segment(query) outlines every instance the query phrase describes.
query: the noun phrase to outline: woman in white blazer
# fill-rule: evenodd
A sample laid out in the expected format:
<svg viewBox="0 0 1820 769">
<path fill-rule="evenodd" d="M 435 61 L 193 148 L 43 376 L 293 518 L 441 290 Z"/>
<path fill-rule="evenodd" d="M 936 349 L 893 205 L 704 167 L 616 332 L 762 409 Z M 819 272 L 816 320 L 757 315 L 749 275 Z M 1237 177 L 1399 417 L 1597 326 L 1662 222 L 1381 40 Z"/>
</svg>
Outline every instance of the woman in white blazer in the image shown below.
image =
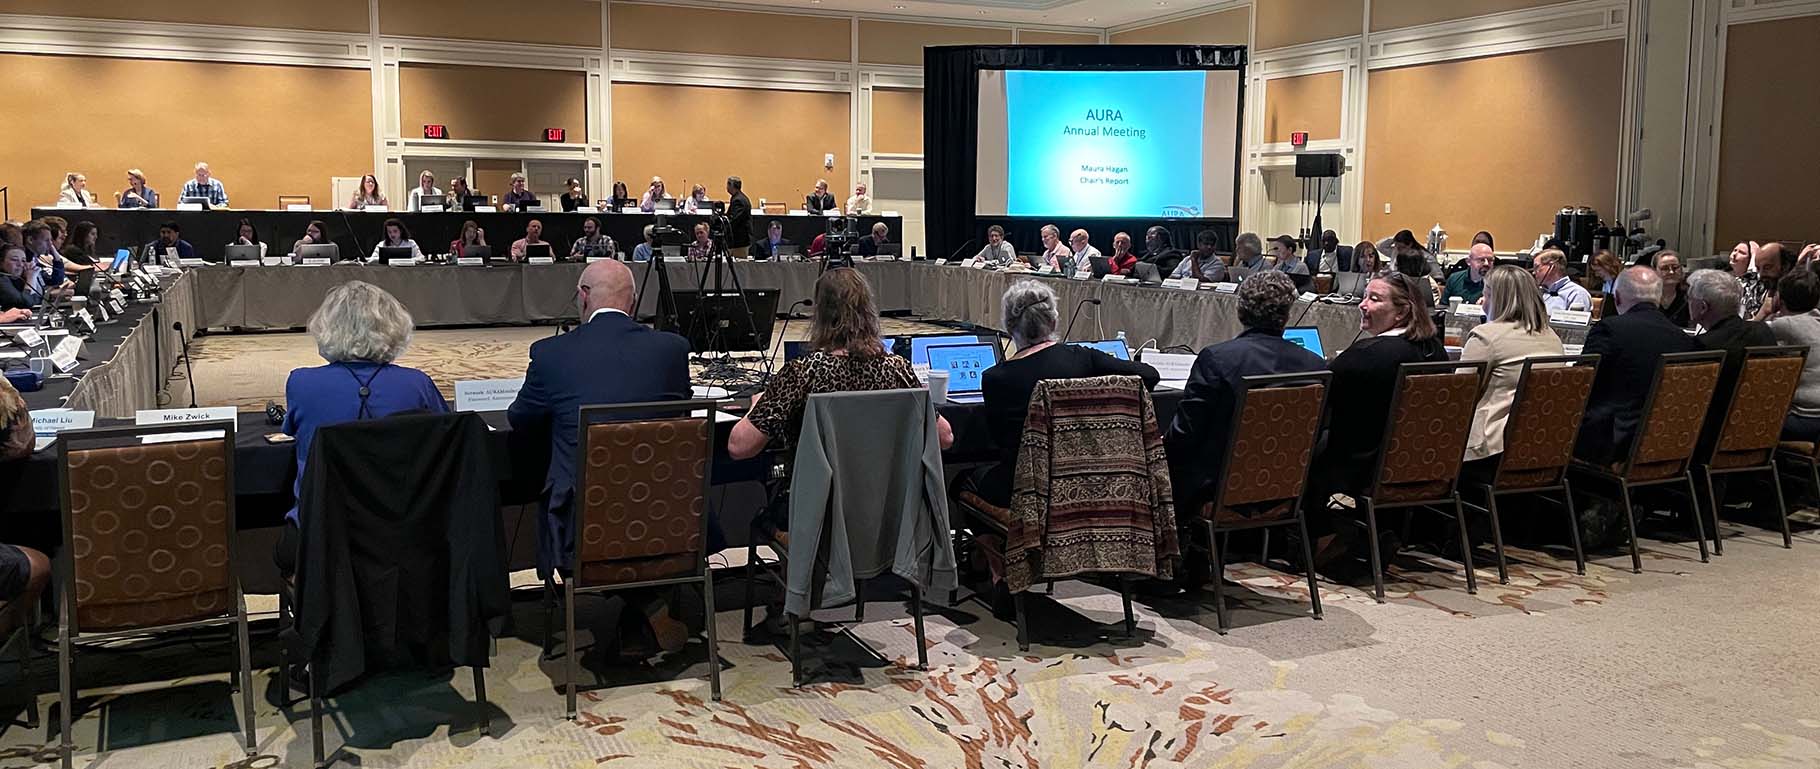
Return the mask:
<svg viewBox="0 0 1820 769">
<path fill-rule="evenodd" d="M 1493 457 L 1504 451 L 1504 433 L 1525 359 L 1540 356 L 1558 356 L 1563 354 L 1563 344 L 1549 325 L 1547 312 L 1534 278 L 1518 266 L 1496 266 L 1486 277 L 1482 304 L 1489 322 L 1474 327 L 1465 339 L 1461 361 L 1487 361 L 1490 376 L 1477 405 L 1464 458 L 1468 463 Z"/>
</svg>

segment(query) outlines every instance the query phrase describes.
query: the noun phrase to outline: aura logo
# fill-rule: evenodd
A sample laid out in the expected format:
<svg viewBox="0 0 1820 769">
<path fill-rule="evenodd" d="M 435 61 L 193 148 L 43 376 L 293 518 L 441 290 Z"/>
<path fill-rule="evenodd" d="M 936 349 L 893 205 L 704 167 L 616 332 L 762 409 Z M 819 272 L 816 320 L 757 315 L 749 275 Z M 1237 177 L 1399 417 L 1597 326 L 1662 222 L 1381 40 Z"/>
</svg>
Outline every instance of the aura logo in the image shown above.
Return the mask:
<svg viewBox="0 0 1820 769">
<path fill-rule="evenodd" d="M 1197 206 L 1165 205 L 1162 209 L 1161 215 L 1166 218 L 1198 218 L 1201 214 L 1201 209 Z"/>
</svg>

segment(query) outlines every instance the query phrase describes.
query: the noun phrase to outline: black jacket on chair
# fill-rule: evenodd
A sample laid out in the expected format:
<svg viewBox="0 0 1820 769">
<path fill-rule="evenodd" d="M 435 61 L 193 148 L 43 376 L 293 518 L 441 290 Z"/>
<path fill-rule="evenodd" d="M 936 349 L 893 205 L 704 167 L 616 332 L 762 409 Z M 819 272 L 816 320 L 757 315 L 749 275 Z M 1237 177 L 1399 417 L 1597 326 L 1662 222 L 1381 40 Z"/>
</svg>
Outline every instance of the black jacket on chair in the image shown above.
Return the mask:
<svg viewBox="0 0 1820 769">
<path fill-rule="evenodd" d="M 371 670 L 394 665 L 455 665 L 483 667 L 488 663 L 488 623 L 509 614 L 510 606 L 495 474 L 489 452 L 486 425 L 476 413 L 397 416 L 328 426 L 317 432 L 306 468 L 300 512 L 301 537 L 297 573 L 297 633 L 301 652 L 317 669 L 330 692 Z"/>
<path fill-rule="evenodd" d="M 1717 437 L 1727 412 L 1731 408 L 1733 396 L 1745 357 L 1746 347 L 1777 346 L 1777 339 L 1767 324 L 1755 321 L 1748 321 L 1733 315 L 1727 315 L 1716 322 L 1712 328 L 1693 338 L 1702 350 L 1724 350 L 1726 355 L 1702 432 L 1700 447 L 1696 452 L 1696 457 L 1704 457 Z"/>
<path fill-rule="evenodd" d="M 1622 459 L 1639 427 L 1644 403 L 1662 355 L 1701 350 L 1699 343 L 1668 319 L 1655 304 L 1642 303 L 1619 315 L 1608 316 L 1589 327 L 1583 349 L 1585 355 L 1601 355 L 1575 451 L 1576 456 L 1596 464 L 1608 464 Z"/>
</svg>

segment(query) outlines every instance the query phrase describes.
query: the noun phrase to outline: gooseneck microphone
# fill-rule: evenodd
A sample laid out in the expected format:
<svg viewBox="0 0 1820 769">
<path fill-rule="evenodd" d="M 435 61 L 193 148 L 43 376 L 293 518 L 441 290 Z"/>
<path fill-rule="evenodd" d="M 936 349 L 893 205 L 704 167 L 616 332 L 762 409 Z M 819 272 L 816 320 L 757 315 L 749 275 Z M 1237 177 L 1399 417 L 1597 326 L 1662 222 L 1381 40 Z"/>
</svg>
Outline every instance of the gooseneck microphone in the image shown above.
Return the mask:
<svg viewBox="0 0 1820 769">
<path fill-rule="evenodd" d="M 1084 306 L 1091 304 L 1097 306 L 1101 304 L 1103 300 L 1096 298 L 1087 298 L 1078 303 L 1074 312 L 1071 316 L 1069 324 L 1061 340 L 1063 343 L 1067 343 L 1070 337 L 1073 326 Z"/>
<path fill-rule="evenodd" d="M 779 330 L 777 345 L 772 352 L 771 358 L 776 358 L 778 353 L 783 347 L 785 343 L 785 332 L 787 332 L 788 324 L 795 314 L 795 309 L 800 306 L 804 306 L 813 307 L 813 301 L 809 299 L 803 299 L 792 304 L 786 311 L 784 321 Z"/>
<path fill-rule="evenodd" d="M 181 322 L 173 322 L 172 327 L 179 334 L 182 345 L 184 360 L 191 398 L 189 408 L 198 408 L 193 369 L 188 342 L 188 337 Z"/>
<path fill-rule="evenodd" d="M 966 241 L 949 256 L 946 261 L 951 262 L 955 261 L 965 250 L 975 242 L 975 240 L 970 238 Z"/>
</svg>

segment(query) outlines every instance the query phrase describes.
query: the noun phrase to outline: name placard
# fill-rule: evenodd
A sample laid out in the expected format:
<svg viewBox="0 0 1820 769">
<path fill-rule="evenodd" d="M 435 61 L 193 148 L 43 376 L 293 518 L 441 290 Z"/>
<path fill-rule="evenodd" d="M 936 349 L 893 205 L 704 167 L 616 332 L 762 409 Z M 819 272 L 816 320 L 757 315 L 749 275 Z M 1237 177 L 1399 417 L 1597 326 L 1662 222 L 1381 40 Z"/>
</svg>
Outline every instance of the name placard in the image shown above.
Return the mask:
<svg viewBox="0 0 1820 769">
<path fill-rule="evenodd" d="M 176 210 L 183 211 L 199 211 L 204 210 L 202 203 L 190 202 L 180 202 L 178 205 Z"/>
<path fill-rule="evenodd" d="M 112 317 L 108 303 L 97 303 L 96 308 L 100 315 L 100 323 L 108 323 Z"/>
<path fill-rule="evenodd" d="M 257 267 L 262 265 L 259 259 L 235 259 L 229 261 L 229 266 L 234 267 Z"/>
<path fill-rule="evenodd" d="M 1590 324 L 1591 316 L 1589 311 L 1564 310 L 1550 309 L 1549 314 L 1551 323 L 1572 326 L 1586 326 Z"/>
<path fill-rule="evenodd" d="M 986 260 L 980 259 L 975 259 L 972 263 L 973 268 L 982 270 L 987 269 L 990 265 Z"/>
<path fill-rule="evenodd" d="M 42 435 L 54 434 L 63 431 L 89 429 L 93 427 L 96 412 L 58 408 L 37 410 L 31 412 L 34 433 Z"/>
<path fill-rule="evenodd" d="M 485 206 L 475 206 L 471 211 L 475 213 L 494 213 L 498 211 L 496 206 L 487 205 Z"/>
<path fill-rule="evenodd" d="M 1155 368 L 1163 381 L 1183 381 L 1188 379 L 1197 356 L 1193 354 L 1146 351 L 1141 356 L 1142 362 Z"/>
<path fill-rule="evenodd" d="M 289 263 L 289 258 L 284 255 L 269 255 L 260 258 L 259 263 L 264 266 L 281 266 Z"/>
<path fill-rule="evenodd" d="M 1185 278 L 1180 279 L 1177 287 L 1183 290 L 1191 291 L 1198 290 L 1200 286 L 1200 281 L 1195 278 Z"/>
<path fill-rule="evenodd" d="M 1123 276 L 1116 274 L 1108 274 L 1102 278 L 1102 282 L 1123 282 L 1126 278 Z"/>
<path fill-rule="evenodd" d="M 381 205 L 368 205 L 359 209 L 365 212 L 378 213 L 382 213 L 389 212 L 389 207 Z"/>
<path fill-rule="evenodd" d="M 459 411 L 482 412 L 506 410 L 516 398 L 525 381 L 522 377 L 514 379 L 503 379 L 460 381 L 455 382 L 455 409 Z"/>
<path fill-rule="evenodd" d="M 123 291 L 119 288 L 113 288 L 108 294 L 114 301 L 124 301 L 126 297 Z"/>
<path fill-rule="evenodd" d="M 73 359 L 80 355 L 82 344 L 82 339 L 74 335 L 67 335 L 55 347 L 53 354 L 60 353 L 64 353 Z"/>
<path fill-rule="evenodd" d="M 79 361 L 75 356 L 60 348 L 51 353 L 49 359 L 58 372 L 66 374 L 71 373 L 78 367 Z"/>
<path fill-rule="evenodd" d="M 592 264 L 598 262 L 612 260 L 608 257 L 598 256 L 586 257 L 585 262 L 588 264 Z"/>
<path fill-rule="evenodd" d="M 401 258 L 391 258 L 387 260 L 388 266 L 397 267 L 408 267 L 415 266 L 416 262 L 413 258 L 407 257 Z"/>
<path fill-rule="evenodd" d="M 135 425 L 185 424 L 189 423 L 223 421 L 236 421 L 236 408 L 230 407 L 207 407 L 191 409 L 168 409 L 138 410 L 135 414 Z"/>
<path fill-rule="evenodd" d="M 440 213 L 445 211 L 444 206 L 438 205 L 420 205 L 420 211 L 426 213 Z"/>
<path fill-rule="evenodd" d="M 484 266 L 485 259 L 478 257 L 464 257 L 466 256 L 455 259 L 458 266 Z"/>
<path fill-rule="evenodd" d="M 297 212 L 301 211 L 306 212 L 313 210 L 312 205 L 307 203 L 291 203 L 286 205 L 285 211 Z"/>
<path fill-rule="evenodd" d="M 526 260 L 528 264 L 537 265 L 551 265 L 555 263 L 554 257 L 530 257 Z"/>
<path fill-rule="evenodd" d="M 110 308 L 115 315 L 119 315 L 123 313 L 125 308 L 124 300 L 119 299 L 110 299 L 105 305 Z"/>
<path fill-rule="evenodd" d="M 1302 292 L 1299 297 L 1299 301 L 1312 303 L 1318 299 L 1317 295 L 1311 292 Z"/>
<path fill-rule="evenodd" d="M 1454 315 L 1458 317 L 1464 317 L 1477 318 L 1485 316 L 1482 304 L 1473 304 L 1461 303 L 1454 311 Z"/>
<path fill-rule="evenodd" d="M 1233 282 L 1221 282 L 1213 285 L 1213 290 L 1217 293 L 1228 294 L 1237 292 L 1238 284 Z"/>
<path fill-rule="evenodd" d="M 179 265 L 183 267 L 205 267 L 209 264 L 206 260 L 199 258 L 178 258 Z"/>
<path fill-rule="evenodd" d="M 332 259 L 324 257 L 307 257 L 302 260 L 303 266 L 329 266 Z"/>
<path fill-rule="evenodd" d="M 43 337 L 36 328 L 24 327 L 8 331 L 12 337 L 22 344 L 29 347 L 34 347 L 43 344 Z"/>
</svg>

